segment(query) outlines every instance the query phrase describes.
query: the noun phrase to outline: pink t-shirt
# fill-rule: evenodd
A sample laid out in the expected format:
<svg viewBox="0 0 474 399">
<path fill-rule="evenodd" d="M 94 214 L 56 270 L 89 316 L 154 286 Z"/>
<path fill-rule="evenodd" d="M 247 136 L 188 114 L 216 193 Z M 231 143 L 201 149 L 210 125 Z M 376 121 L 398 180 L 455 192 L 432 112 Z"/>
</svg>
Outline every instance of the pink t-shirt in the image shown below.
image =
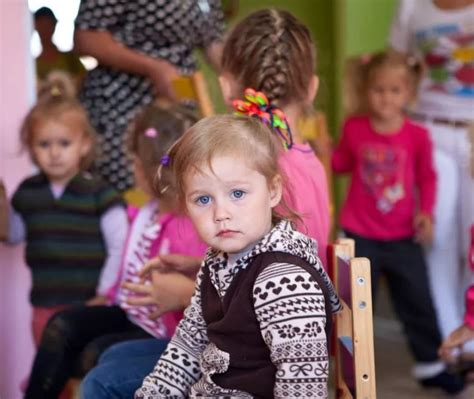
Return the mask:
<svg viewBox="0 0 474 399">
<path fill-rule="evenodd" d="M 127 282 L 136 283 L 140 282 L 139 272 L 146 261 L 159 254 L 175 253 L 191 256 L 204 257 L 207 246 L 199 238 L 189 218 L 171 213 L 158 214 L 158 205 L 156 201 L 151 201 L 139 209 L 132 223 L 122 263 L 120 283 Z M 115 302 L 119 304 L 126 312 L 131 321 L 138 325 L 156 337 L 171 337 L 179 321 L 182 317 L 182 312 L 169 312 L 156 319 L 150 319 L 149 315 L 157 309 L 153 306 L 132 306 L 125 303 L 128 297 L 135 294 L 117 285 L 114 292 L 110 294 L 115 296 Z"/>
<path fill-rule="evenodd" d="M 322 164 L 316 156 L 309 145 L 294 145 L 292 149 L 283 153 L 280 158 L 280 167 L 286 178 L 286 183 L 283 197 L 289 207 L 296 212 L 302 217 L 303 223 L 299 222 L 296 223 L 296 228 L 301 232 L 316 240 L 318 245 L 318 254 L 324 266 L 326 266 L 326 250 L 328 242 L 330 223 L 330 217 L 329 198 L 327 180 L 324 168 Z"/>
<path fill-rule="evenodd" d="M 393 134 L 386 135 L 377 133 L 372 127 L 368 116 L 350 118 L 344 124 L 342 138 L 332 157 L 332 168 L 337 173 L 350 173 L 352 177 L 347 197 L 341 212 L 340 223 L 344 229 L 369 239 L 386 240 L 408 238 L 414 236 L 413 220 L 417 210 L 432 216 L 435 199 L 436 179 L 432 158 L 432 146 L 427 130 L 406 119 L 399 131 Z"/>
</svg>

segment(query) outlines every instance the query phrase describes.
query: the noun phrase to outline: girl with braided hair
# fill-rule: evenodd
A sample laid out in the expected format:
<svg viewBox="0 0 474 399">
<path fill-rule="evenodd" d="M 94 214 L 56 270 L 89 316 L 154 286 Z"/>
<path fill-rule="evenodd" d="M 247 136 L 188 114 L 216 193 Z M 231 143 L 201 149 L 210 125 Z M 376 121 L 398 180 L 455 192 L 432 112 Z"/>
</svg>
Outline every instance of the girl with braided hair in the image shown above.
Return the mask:
<svg viewBox="0 0 474 399">
<path fill-rule="evenodd" d="M 235 98 L 240 98 L 248 87 L 264 94 L 265 100 L 246 95 L 247 107 L 238 106 L 238 111 L 262 119 L 265 123 L 272 125 L 271 117 L 277 107 L 283 114 L 283 126 L 273 126 L 278 134 L 284 134 L 288 150 L 282 153 L 280 160 L 280 166 L 286 178 L 283 196 L 288 206 L 301 216 L 301 220 L 296 222 L 296 228 L 318 242 L 318 254 L 324 265 L 330 225 L 329 196 L 326 176 L 323 165 L 313 152 L 309 144 L 298 141 L 300 136 L 296 130 L 297 123 L 307 106 L 312 104 L 317 92 L 319 82 L 318 77 L 314 74 L 316 61 L 315 47 L 308 28 L 289 12 L 275 9 L 262 9 L 247 16 L 231 31 L 224 45 L 221 72 L 219 79 L 225 102 L 230 105 Z M 278 120 L 279 110 L 276 114 Z"/>
</svg>

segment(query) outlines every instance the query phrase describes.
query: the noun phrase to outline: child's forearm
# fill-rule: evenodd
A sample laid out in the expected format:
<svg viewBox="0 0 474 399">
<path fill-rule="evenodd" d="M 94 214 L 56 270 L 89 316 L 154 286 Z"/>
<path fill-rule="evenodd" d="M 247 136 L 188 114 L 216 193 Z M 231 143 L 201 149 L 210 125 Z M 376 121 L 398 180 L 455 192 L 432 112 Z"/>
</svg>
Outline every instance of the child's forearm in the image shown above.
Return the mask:
<svg viewBox="0 0 474 399">
<path fill-rule="evenodd" d="M 105 243 L 107 256 L 101 271 L 99 282 L 97 288 L 97 295 L 106 296 L 111 287 L 118 283 L 120 272 L 120 268 L 127 235 L 128 225 L 128 218 L 124 207 L 117 205 L 105 212 L 101 217 L 100 224 Z"/>
</svg>

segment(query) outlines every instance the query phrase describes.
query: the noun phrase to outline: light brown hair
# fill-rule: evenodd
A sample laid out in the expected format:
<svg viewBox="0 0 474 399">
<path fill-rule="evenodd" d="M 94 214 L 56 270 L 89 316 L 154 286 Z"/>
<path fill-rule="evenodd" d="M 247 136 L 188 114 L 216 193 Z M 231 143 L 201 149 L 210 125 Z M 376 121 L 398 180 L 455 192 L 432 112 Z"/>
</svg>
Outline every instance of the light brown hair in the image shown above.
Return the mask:
<svg viewBox="0 0 474 399">
<path fill-rule="evenodd" d="M 20 139 L 22 148 L 27 150 L 33 162 L 36 162 L 31 148 L 36 128 L 42 123 L 53 120 L 58 121 L 73 127 L 77 127 L 91 143 L 90 150 L 81 160 L 80 169 L 85 170 L 90 166 L 95 157 L 95 153 L 96 133 L 89 121 L 88 116 L 85 110 L 76 98 L 76 91 L 73 83 L 68 74 L 56 71 L 49 74 L 38 89 L 38 99 L 36 104 L 27 114 L 22 124 L 20 131 Z"/>
<path fill-rule="evenodd" d="M 222 60 L 222 72 L 231 74 L 240 86 L 241 91 L 248 87 L 264 93 L 272 104 L 282 107 L 291 103 L 302 103 L 307 96 L 308 87 L 315 70 L 315 47 L 308 28 L 289 12 L 270 8 L 257 11 L 249 15 L 234 27 L 225 41 Z"/>
<path fill-rule="evenodd" d="M 198 172 L 200 167 L 205 164 L 211 167 L 212 159 L 217 156 L 233 156 L 247 161 L 250 167 L 254 169 L 265 177 L 269 185 L 277 175 L 284 178 L 278 164 L 279 155 L 282 147 L 276 136 L 271 132 L 269 128 L 255 118 L 230 115 L 216 115 L 202 119 L 189 129 L 172 147 L 169 153 L 171 163 L 168 167 L 172 173 L 177 195 L 181 208 L 185 210 L 185 179 L 189 173 Z M 282 200 L 280 204 L 284 211 L 286 218 L 294 219 L 299 217 Z M 273 221 L 276 222 L 284 217 L 273 211 Z M 159 191 L 164 185 L 161 179 L 157 182 Z"/>
<path fill-rule="evenodd" d="M 188 109 L 178 105 L 163 104 L 158 105 L 156 104 L 145 107 L 137 116 L 129 129 L 128 142 L 128 149 L 131 154 L 137 156 L 140 160 L 142 164 L 145 176 L 150 187 L 155 187 L 155 177 L 162 160 L 170 148 L 182 135 L 187 130 L 198 120 L 197 116 L 193 112 Z M 162 188 L 154 192 L 160 200 L 174 195 L 171 173 L 169 168 L 164 168 L 161 174 L 161 180 Z M 164 191 L 163 187 L 168 187 Z"/>
</svg>

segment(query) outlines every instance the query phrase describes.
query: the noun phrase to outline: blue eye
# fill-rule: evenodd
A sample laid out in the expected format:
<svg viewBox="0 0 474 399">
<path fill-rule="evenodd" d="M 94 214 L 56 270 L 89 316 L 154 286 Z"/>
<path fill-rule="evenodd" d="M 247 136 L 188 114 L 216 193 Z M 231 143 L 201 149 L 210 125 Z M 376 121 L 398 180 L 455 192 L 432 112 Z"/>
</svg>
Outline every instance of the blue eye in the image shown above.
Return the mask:
<svg viewBox="0 0 474 399">
<path fill-rule="evenodd" d="M 206 205 L 210 203 L 211 199 L 209 196 L 207 196 L 204 195 L 199 197 L 194 201 L 198 204 L 201 205 Z"/>
<path fill-rule="evenodd" d="M 243 190 L 233 190 L 231 193 L 231 197 L 235 199 L 240 199 L 244 197 L 245 193 Z"/>
</svg>

